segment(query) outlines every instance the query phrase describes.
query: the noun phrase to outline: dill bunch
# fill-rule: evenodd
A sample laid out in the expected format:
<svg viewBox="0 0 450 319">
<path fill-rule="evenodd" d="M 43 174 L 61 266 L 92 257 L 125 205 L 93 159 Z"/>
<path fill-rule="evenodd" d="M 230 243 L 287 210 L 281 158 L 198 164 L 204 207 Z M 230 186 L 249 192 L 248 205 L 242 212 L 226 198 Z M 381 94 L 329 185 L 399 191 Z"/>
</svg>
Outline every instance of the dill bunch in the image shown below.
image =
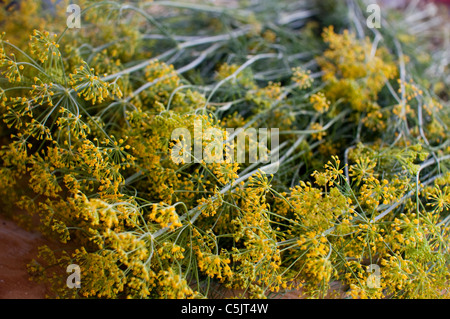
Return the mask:
<svg viewBox="0 0 450 319">
<path fill-rule="evenodd" d="M 363 1 L 265 1 L 212 5 L 207 2 L 101 2 L 80 0 L 81 28 L 66 28 L 66 1 L 60 1 L 50 7 L 20 3 L 6 19 L 7 5 L 0 8 L 3 33 L 0 39 L 0 113 L 2 117 L 0 161 L 0 192 L 5 214 L 26 225 L 37 215 L 41 232 L 60 241 L 60 250 L 40 247 L 40 258 L 28 264 L 32 278 L 52 283 L 54 298 L 212 298 L 221 294 L 215 287 L 239 291 L 242 298 L 274 298 L 294 288 L 309 297 L 394 298 L 448 298 L 450 207 L 448 75 L 448 23 L 431 5 L 410 6 L 406 12 L 382 7 L 381 29 L 369 29 Z M 81 266 L 81 288 L 70 290 L 61 271 L 71 263 Z M 250 132 L 277 129 L 265 145 L 249 132 L 241 149 L 232 143 L 241 129 Z M 251 160 L 253 152 L 270 149 L 271 163 L 262 157 Z M 341 295 L 330 290 L 334 282 L 342 283 Z M 200 153 L 179 145 L 200 146 Z M 272 163 L 277 170 L 266 173 Z M 243 161 L 231 160 L 242 155 Z"/>
</svg>

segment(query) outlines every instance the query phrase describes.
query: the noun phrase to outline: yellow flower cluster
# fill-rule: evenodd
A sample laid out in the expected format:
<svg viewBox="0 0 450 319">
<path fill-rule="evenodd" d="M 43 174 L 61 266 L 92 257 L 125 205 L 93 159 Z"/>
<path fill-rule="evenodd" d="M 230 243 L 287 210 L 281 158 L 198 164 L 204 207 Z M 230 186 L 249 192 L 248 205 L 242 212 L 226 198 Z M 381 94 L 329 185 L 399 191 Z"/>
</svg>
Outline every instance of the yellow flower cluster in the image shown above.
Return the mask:
<svg viewBox="0 0 450 319">
<path fill-rule="evenodd" d="M 152 60 L 149 64 L 145 69 L 145 77 L 148 82 L 152 84 L 143 94 L 152 100 L 163 103 L 167 103 L 170 96 L 174 89 L 180 86 L 181 80 L 177 73 L 174 69 L 173 65 L 168 65 L 158 60 Z"/>
<path fill-rule="evenodd" d="M 325 95 L 321 92 L 311 95 L 310 100 L 310 102 L 315 110 L 320 113 L 323 113 L 329 110 L 330 102 L 326 99 Z"/>
<path fill-rule="evenodd" d="M 329 43 L 329 48 L 317 60 L 324 74 L 322 77 L 328 84 L 325 90 L 325 95 L 332 103 L 341 99 L 350 105 L 355 111 L 362 112 L 366 109 L 368 103 L 376 100 L 378 94 L 384 85 L 385 80 L 394 78 L 397 74 L 397 69 L 394 63 L 390 62 L 388 52 L 383 48 L 378 48 L 374 54 L 371 53 L 372 47 L 371 41 L 367 38 L 363 41 L 359 41 L 348 30 L 344 30 L 343 34 L 336 34 L 332 25 L 324 30 L 323 37 L 325 42 Z"/>
<path fill-rule="evenodd" d="M 52 57 L 61 57 L 61 54 L 59 50 L 59 45 L 55 41 L 57 34 L 50 35 L 49 31 L 42 32 L 35 29 L 32 36 L 30 36 L 30 43 L 31 53 L 35 55 L 40 62 L 43 63 L 52 59 Z"/>
<path fill-rule="evenodd" d="M 294 81 L 297 85 L 299 89 L 305 89 L 310 88 L 313 82 L 314 81 L 312 77 L 310 76 L 311 72 L 310 70 L 305 70 L 300 67 L 297 67 L 292 69 L 293 74 L 292 75 L 292 81 Z"/>
<path fill-rule="evenodd" d="M 271 107 L 274 102 L 279 101 L 283 92 L 283 88 L 281 87 L 281 83 L 277 82 L 271 82 L 270 80 L 266 87 L 258 89 L 254 91 L 252 90 L 248 91 L 247 95 L 247 99 L 255 103 L 260 106 L 264 109 Z"/>
<path fill-rule="evenodd" d="M 172 230 L 176 228 L 177 227 L 181 227 L 182 225 L 179 221 L 179 217 L 177 213 L 176 212 L 175 207 L 172 206 L 168 207 L 160 206 L 156 204 L 154 204 L 152 210 L 152 211 L 149 215 L 149 219 L 157 223 L 163 228 L 168 227 Z"/>
<path fill-rule="evenodd" d="M 112 95 L 116 95 L 120 98 L 122 94 L 119 88 L 116 83 L 109 83 L 102 80 L 98 75 L 94 74 L 94 68 L 89 68 L 88 64 L 84 64 L 79 67 L 73 74 L 69 74 L 70 81 L 69 83 L 79 96 L 83 96 L 86 101 L 92 101 L 93 104 L 102 103 L 108 96 Z"/>
</svg>

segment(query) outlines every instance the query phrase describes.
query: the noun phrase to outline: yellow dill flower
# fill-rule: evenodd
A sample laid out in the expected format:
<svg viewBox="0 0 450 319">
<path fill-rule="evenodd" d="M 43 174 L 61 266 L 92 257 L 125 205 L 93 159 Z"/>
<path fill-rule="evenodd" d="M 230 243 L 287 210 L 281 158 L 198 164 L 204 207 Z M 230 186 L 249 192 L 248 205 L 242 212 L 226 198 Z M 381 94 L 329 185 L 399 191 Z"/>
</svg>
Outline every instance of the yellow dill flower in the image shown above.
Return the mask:
<svg viewBox="0 0 450 319">
<path fill-rule="evenodd" d="M 311 86 L 313 82 L 314 81 L 312 77 L 310 76 L 311 72 L 310 70 L 304 71 L 301 67 L 297 67 L 292 69 L 293 74 L 292 75 L 292 81 L 293 81 L 297 84 L 299 89 L 305 89 L 311 87 Z"/>
<path fill-rule="evenodd" d="M 310 102 L 315 110 L 320 113 L 324 113 L 329 110 L 330 103 L 327 99 L 323 93 L 324 92 L 318 92 L 320 93 L 313 94 L 310 98 Z"/>
</svg>

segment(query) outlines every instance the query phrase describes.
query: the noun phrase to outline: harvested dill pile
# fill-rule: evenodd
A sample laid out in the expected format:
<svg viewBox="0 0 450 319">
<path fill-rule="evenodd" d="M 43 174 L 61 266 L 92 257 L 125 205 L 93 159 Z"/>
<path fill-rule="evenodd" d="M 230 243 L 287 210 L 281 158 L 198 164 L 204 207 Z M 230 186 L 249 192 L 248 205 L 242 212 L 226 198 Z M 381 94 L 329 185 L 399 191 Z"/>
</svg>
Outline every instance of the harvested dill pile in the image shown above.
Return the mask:
<svg viewBox="0 0 450 319">
<path fill-rule="evenodd" d="M 306 297 L 397 298 L 449 298 L 450 162 L 448 89 L 450 82 L 448 69 L 449 33 L 448 16 L 432 4 L 409 5 L 405 10 L 381 7 L 380 28 L 369 28 L 367 6 L 363 1 L 234 1 L 230 2 L 102 1 L 79 1 L 80 16 L 67 9 L 69 1 L 1 4 L 0 73 L 0 111 L 1 117 L 0 188 L 2 212 L 29 227 L 37 215 L 41 233 L 59 240 L 61 249 L 40 247 L 40 260 L 30 261 L 29 272 L 33 279 L 52 283 L 53 297 L 70 298 L 218 298 L 227 288 L 237 291 L 242 298 L 273 298 L 295 288 Z M 80 265 L 82 287 L 71 289 L 66 285 L 68 264 Z M 338 281 L 343 288 L 333 293 L 329 286 Z"/>
</svg>

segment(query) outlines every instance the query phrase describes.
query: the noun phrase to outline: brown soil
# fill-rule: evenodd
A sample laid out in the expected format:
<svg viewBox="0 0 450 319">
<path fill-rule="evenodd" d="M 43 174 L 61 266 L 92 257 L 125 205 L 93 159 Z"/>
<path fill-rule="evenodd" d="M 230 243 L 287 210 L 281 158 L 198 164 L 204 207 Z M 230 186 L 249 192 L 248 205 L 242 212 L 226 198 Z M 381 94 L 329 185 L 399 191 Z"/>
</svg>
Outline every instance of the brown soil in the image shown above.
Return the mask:
<svg viewBox="0 0 450 319">
<path fill-rule="evenodd" d="M 48 292 L 46 285 L 36 283 L 30 280 L 27 270 L 27 264 L 37 257 L 38 247 L 47 243 L 43 236 L 36 232 L 29 232 L 18 226 L 15 223 L 0 216 L 0 299 L 43 299 Z"/>
</svg>

